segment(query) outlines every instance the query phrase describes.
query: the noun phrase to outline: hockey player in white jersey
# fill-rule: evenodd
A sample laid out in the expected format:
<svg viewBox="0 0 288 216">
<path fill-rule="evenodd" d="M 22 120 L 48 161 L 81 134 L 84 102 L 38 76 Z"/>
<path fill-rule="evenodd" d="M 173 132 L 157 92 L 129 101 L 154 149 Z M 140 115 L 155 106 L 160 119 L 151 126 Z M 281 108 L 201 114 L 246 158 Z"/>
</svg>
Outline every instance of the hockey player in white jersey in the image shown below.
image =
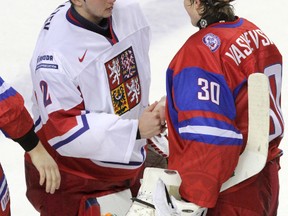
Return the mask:
<svg viewBox="0 0 288 216">
<path fill-rule="evenodd" d="M 158 102 L 149 106 L 148 101 L 150 81 L 150 67 L 148 55 L 150 40 L 150 29 L 138 3 L 134 0 L 78 0 L 72 0 L 59 6 L 45 22 L 39 36 L 31 62 L 31 74 L 33 82 L 34 96 L 34 113 L 37 133 L 46 148 L 56 160 L 61 171 L 62 183 L 60 189 L 53 195 L 46 195 L 37 184 L 36 170 L 32 166 L 28 155 L 26 155 L 27 197 L 42 216 L 62 216 L 91 215 L 95 216 L 106 213 L 101 204 L 101 197 L 119 192 L 123 196 L 130 197 L 129 189 L 136 183 L 146 156 L 146 138 L 150 138 L 160 133 L 162 129 L 159 110 L 154 110 Z M 125 211 L 122 205 L 118 211 Z"/>
</svg>

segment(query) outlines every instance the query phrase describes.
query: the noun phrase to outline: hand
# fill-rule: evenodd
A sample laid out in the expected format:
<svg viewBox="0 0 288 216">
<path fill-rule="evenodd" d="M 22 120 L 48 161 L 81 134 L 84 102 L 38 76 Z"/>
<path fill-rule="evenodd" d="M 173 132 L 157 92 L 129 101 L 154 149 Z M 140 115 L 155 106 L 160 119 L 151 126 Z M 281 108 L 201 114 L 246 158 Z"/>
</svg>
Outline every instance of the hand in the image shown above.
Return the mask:
<svg viewBox="0 0 288 216">
<path fill-rule="evenodd" d="M 154 111 L 155 107 L 157 106 L 158 102 L 156 102 L 154 103 L 145 109 L 141 116 L 139 120 L 139 128 L 140 134 L 142 139 L 150 138 L 156 135 L 160 134 L 161 130 L 161 125 L 160 116 L 159 112 Z"/>
<path fill-rule="evenodd" d="M 61 178 L 60 173 L 57 165 L 53 158 L 51 157 L 44 147 L 40 141 L 39 142 L 35 148 L 28 152 L 31 158 L 33 165 L 35 166 L 39 173 L 40 177 L 39 183 L 42 187 L 46 179 L 46 192 L 49 193 L 53 194 L 57 188 L 58 190 L 60 186 Z"/>
<path fill-rule="evenodd" d="M 165 124 L 166 120 L 165 111 L 166 100 L 166 96 L 163 96 L 160 100 L 156 106 L 153 111 L 154 113 L 154 111 L 159 112 L 160 119 L 162 127 L 163 126 L 165 126 L 166 122 Z"/>
</svg>

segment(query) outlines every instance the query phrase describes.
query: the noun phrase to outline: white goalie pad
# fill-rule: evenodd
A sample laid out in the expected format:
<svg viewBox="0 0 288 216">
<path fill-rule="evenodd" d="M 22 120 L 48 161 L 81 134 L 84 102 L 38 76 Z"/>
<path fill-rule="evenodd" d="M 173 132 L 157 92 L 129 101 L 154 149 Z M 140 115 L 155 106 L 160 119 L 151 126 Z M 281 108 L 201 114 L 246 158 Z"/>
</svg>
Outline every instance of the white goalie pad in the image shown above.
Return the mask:
<svg viewBox="0 0 288 216">
<path fill-rule="evenodd" d="M 125 215 L 130 208 L 132 204 L 132 200 L 131 199 L 132 195 L 130 190 L 128 189 L 126 189 L 126 190 L 107 195 L 99 197 L 97 197 L 97 202 L 99 203 L 101 211 L 101 215 L 106 215 L 110 214 L 113 215 L 117 215 L 122 216 L 120 215 Z"/>
<path fill-rule="evenodd" d="M 156 189 L 153 194 L 153 202 L 155 206 L 155 216 L 172 216 L 170 215 L 177 216 L 205 216 L 207 213 L 207 208 L 203 208 L 193 203 L 182 201 L 184 200 L 176 200 L 173 196 L 169 194 L 165 184 L 164 183 L 161 179 L 158 179 Z"/>
<path fill-rule="evenodd" d="M 157 168 L 145 168 L 141 186 L 138 193 L 136 201 L 134 200 L 133 204 L 126 216 L 155 216 L 155 209 L 153 201 L 153 194 L 156 189 L 157 183 L 161 178 L 167 187 L 168 192 L 177 198 L 180 198 L 179 192 L 179 188 L 181 183 L 181 178 L 177 171 Z"/>
<path fill-rule="evenodd" d="M 206 216 L 207 208 L 202 208 L 194 204 L 185 202 L 180 199 L 179 189 L 181 182 L 181 178 L 178 172 L 174 170 L 170 170 L 157 168 L 146 168 L 144 172 L 143 180 L 137 197 L 134 201 L 129 211 L 126 216 L 188 216 Z"/>
<path fill-rule="evenodd" d="M 76 215 L 80 216 L 97 215 L 106 216 L 124 216 L 129 210 L 132 204 L 132 200 L 131 199 L 132 195 L 130 189 L 126 189 L 124 190 L 105 195 L 102 195 L 98 196 L 94 194 L 95 196 L 91 194 L 84 195 L 81 199 L 78 214 Z"/>
</svg>

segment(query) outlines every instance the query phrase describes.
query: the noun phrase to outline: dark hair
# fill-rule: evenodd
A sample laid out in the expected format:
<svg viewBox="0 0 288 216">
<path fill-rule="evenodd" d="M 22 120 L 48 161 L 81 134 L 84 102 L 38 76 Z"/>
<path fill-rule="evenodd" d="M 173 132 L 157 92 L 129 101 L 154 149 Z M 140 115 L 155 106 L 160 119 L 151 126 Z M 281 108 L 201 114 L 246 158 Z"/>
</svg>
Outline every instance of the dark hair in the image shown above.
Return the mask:
<svg viewBox="0 0 288 216">
<path fill-rule="evenodd" d="M 235 19 L 234 8 L 230 3 L 234 1 L 235 0 L 200 0 L 202 8 L 202 12 L 200 14 L 201 17 L 209 17 L 211 16 L 216 17 L 225 15 L 226 19 L 224 20 L 228 21 L 232 21 Z M 194 3 L 194 0 L 191 0 L 191 3 Z"/>
</svg>

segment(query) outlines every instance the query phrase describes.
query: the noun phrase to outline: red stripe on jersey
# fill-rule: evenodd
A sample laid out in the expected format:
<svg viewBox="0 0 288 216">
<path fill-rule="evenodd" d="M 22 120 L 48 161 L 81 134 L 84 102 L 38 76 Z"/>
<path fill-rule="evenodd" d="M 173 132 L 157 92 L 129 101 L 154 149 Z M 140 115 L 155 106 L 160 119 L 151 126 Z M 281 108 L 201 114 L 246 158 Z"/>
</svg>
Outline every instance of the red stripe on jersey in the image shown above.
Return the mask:
<svg viewBox="0 0 288 216">
<path fill-rule="evenodd" d="M 83 109 L 84 105 L 83 104 L 79 104 L 79 105 L 71 109 L 66 111 L 64 110 L 59 110 L 55 112 L 49 114 L 49 118 L 45 125 L 43 125 L 45 132 L 47 140 L 49 140 L 55 137 L 60 136 L 66 133 L 73 128 L 78 125 L 76 117 L 81 115 L 81 111 L 85 110 Z"/>
<path fill-rule="evenodd" d="M 225 122 L 229 124 L 234 124 L 232 120 L 223 115 L 217 115 L 216 113 L 205 111 L 206 112 L 200 111 L 179 111 L 178 116 L 178 121 L 180 122 L 189 119 L 198 117 L 213 118 L 213 119 Z"/>
</svg>

